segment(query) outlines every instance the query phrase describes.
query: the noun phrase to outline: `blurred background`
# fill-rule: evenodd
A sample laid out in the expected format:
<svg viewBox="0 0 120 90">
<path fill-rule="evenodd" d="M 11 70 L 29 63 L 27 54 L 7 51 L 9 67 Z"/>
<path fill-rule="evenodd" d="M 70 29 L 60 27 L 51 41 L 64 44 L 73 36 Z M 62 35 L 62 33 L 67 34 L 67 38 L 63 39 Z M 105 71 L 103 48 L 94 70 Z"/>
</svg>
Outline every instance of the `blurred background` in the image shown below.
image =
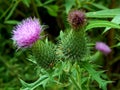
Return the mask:
<svg viewBox="0 0 120 90">
<path fill-rule="evenodd" d="M 47 25 L 50 27 L 45 30 L 45 33 L 49 34 L 48 35 L 50 41 L 51 39 L 54 43 L 56 41 L 55 39 L 59 34 L 60 30 L 64 30 L 68 27 L 67 16 L 68 12 L 73 8 L 81 9 L 85 11 L 85 12 L 89 12 L 102 10 L 116 8 L 120 8 L 120 0 L 0 0 L 0 90 L 19 90 L 21 86 L 19 79 L 20 78 L 28 82 L 30 82 L 35 81 L 38 77 L 38 75 L 35 67 L 32 63 L 27 60 L 27 56 L 28 54 L 25 50 L 20 50 L 16 51 L 16 47 L 13 45 L 13 41 L 11 40 L 13 27 L 17 24 L 22 20 L 28 17 L 35 17 L 39 18 L 42 25 Z M 112 53 L 108 56 L 103 56 L 99 58 L 101 59 L 95 62 L 99 64 L 100 64 L 105 71 L 106 69 L 106 73 L 109 79 L 110 80 L 114 81 L 113 83 L 108 85 L 108 90 L 120 90 L 120 39 L 120 31 L 112 29 L 103 35 L 101 33 L 103 28 L 99 28 L 99 30 L 94 30 L 87 32 L 92 42 L 95 43 L 95 41 L 100 40 L 104 41 L 111 47 L 117 44 L 119 46 L 112 48 Z M 107 19 L 110 20 L 112 19 Z"/>
</svg>

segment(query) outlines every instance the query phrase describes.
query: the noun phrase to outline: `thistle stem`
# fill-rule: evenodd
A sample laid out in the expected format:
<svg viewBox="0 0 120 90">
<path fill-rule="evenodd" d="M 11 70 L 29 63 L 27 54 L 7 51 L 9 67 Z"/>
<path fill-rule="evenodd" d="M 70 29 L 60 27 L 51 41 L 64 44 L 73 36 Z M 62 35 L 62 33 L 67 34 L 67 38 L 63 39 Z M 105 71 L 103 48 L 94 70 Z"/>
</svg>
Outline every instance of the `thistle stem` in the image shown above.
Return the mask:
<svg viewBox="0 0 120 90">
<path fill-rule="evenodd" d="M 81 68 L 76 64 L 77 76 L 78 82 L 81 89 L 82 90 L 81 83 L 81 79 L 82 73 L 81 72 Z"/>
<path fill-rule="evenodd" d="M 40 19 L 40 17 L 38 11 L 36 4 L 34 0 L 32 0 L 33 8 L 36 15 L 39 19 Z M 42 20 L 40 20 L 40 21 L 41 21 Z"/>
<path fill-rule="evenodd" d="M 87 90 L 91 90 L 89 89 L 90 79 L 91 77 L 89 75 L 87 82 Z"/>
<path fill-rule="evenodd" d="M 82 90 L 82 89 L 77 83 L 74 78 L 70 75 L 70 78 L 73 84 L 76 86 L 77 90 Z"/>
</svg>

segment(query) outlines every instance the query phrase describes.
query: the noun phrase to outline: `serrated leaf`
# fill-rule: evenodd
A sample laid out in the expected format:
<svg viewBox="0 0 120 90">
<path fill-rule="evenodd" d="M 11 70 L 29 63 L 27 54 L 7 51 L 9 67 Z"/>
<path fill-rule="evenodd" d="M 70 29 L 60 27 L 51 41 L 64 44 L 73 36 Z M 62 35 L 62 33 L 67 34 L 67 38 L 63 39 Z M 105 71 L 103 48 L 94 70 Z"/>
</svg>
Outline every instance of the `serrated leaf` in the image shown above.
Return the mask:
<svg viewBox="0 0 120 90">
<path fill-rule="evenodd" d="M 44 84 L 44 81 L 46 84 L 46 79 L 48 79 L 48 76 L 46 75 L 41 76 L 38 80 L 37 80 L 34 82 L 29 84 L 20 79 L 21 84 L 22 82 L 22 86 L 21 90 L 33 90 L 37 87 Z"/>
<path fill-rule="evenodd" d="M 120 15 L 118 15 L 114 17 L 111 22 L 118 24 L 120 24 Z M 103 34 L 112 28 L 105 28 L 105 29 L 102 34 Z"/>
<path fill-rule="evenodd" d="M 93 21 L 89 21 L 91 22 L 87 25 L 86 30 L 87 31 L 93 28 L 104 27 L 108 27 L 120 29 L 120 25 L 117 24 L 112 22 L 100 20 L 97 20 Z"/>
<path fill-rule="evenodd" d="M 23 86 L 19 89 L 22 90 L 32 90 L 32 89 L 29 84 L 24 81 L 21 79 L 19 79 L 22 85 Z"/>
<path fill-rule="evenodd" d="M 19 79 L 23 87 L 27 87 L 28 85 L 26 82 L 21 79 Z"/>
<path fill-rule="evenodd" d="M 98 82 L 100 88 L 104 89 L 102 90 L 107 90 L 107 84 L 110 83 L 111 83 L 111 81 L 107 81 L 101 78 L 101 73 L 103 73 L 103 71 L 97 71 L 92 67 L 90 63 L 86 62 L 81 62 L 81 66 L 83 66 L 90 74 L 93 79 Z"/>
<path fill-rule="evenodd" d="M 72 7 L 73 6 L 75 5 L 75 0 L 65 0 L 65 3 L 66 13 L 70 12 L 69 11 Z"/>
<path fill-rule="evenodd" d="M 91 18 L 111 18 L 115 17 L 115 16 L 120 14 L 120 9 L 111 9 L 107 10 L 103 10 L 94 12 L 90 12 L 86 13 L 86 17 Z"/>
</svg>

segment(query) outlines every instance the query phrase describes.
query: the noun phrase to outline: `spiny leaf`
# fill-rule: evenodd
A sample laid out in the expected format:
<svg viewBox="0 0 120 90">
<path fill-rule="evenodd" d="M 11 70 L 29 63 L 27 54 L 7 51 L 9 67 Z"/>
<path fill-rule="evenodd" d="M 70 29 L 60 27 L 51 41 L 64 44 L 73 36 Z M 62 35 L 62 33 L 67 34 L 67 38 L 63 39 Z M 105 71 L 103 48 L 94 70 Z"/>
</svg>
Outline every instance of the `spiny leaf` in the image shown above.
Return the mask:
<svg viewBox="0 0 120 90">
<path fill-rule="evenodd" d="M 90 63 L 86 62 L 81 62 L 81 66 L 82 66 L 91 74 L 92 78 L 98 82 L 99 83 L 99 87 L 103 89 L 103 90 L 107 90 L 107 84 L 111 82 L 112 81 L 107 81 L 101 78 L 101 73 L 104 73 L 101 71 L 97 71 L 93 69 Z"/>
<path fill-rule="evenodd" d="M 46 83 L 46 79 L 48 79 L 48 75 L 44 75 L 42 76 L 37 80 L 34 82 L 29 84 L 20 79 L 21 84 L 22 82 L 22 86 L 21 90 L 33 90 L 37 87 L 41 85 L 44 85 Z"/>
<path fill-rule="evenodd" d="M 93 21 L 89 21 L 91 22 L 87 25 L 86 30 L 87 31 L 93 28 L 104 27 L 108 27 L 120 29 L 120 25 L 117 24 L 112 22 L 101 20 L 97 20 Z"/>
<path fill-rule="evenodd" d="M 94 12 L 90 12 L 86 13 L 86 16 L 89 18 L 111 18 L 115 17 L 115 16 L 120 14 L 120 9 L 111 9 L 107 10 L 103 10 Z"/>
<path fill-rule="evenodd" d="M 32 89 L 29 84 L 24 81 L 21 79 L 20 80 L 20 81 L 22 85 L 21 89 L 19 90 L 32 90 Z"/>
<path fill-rule="evenodd" d="M 120 24 L 120 15 L 118 15 L 114 17 L 111 22 L 118 24 Z M 109 26 L 109 28 L 105 28 L 105 29 L 102 34 L 103 34 L 112 28 L 110 28 Z"/>
</svg>

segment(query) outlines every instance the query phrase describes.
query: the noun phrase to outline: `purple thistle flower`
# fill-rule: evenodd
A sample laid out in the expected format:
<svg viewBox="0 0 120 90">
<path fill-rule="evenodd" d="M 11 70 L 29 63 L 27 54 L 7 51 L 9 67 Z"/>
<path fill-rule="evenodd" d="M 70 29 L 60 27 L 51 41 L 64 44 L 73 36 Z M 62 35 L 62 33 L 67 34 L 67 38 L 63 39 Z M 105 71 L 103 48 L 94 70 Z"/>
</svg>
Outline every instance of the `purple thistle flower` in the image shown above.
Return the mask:
<svg viewBox="0 0 120 90">
<path fill-rule="evenodd" d="M 34 18 L 32 20 L 31 16 L 30 18 L 28 18 L 22 21 L 21 23 L 14 27 L 13 31 L 12 34 L 13 32 L 12 40 L 14 40 L 16 45 L 18 48 L 18 49 L 24 47 L 29 47 L 30 46 L 37 41 L 40 37 L 41 36 L 39 36 L 41 32 L 41 28 L 40 23 L 38 19 Z"/>
<path fill-rule="evenodd" d="M 111 51 L 110 47 L 104 43 L 102 42 L 97 42 L 95 48 L 101 52 L 105 55 L 109 54 Z"/>
</svg>

